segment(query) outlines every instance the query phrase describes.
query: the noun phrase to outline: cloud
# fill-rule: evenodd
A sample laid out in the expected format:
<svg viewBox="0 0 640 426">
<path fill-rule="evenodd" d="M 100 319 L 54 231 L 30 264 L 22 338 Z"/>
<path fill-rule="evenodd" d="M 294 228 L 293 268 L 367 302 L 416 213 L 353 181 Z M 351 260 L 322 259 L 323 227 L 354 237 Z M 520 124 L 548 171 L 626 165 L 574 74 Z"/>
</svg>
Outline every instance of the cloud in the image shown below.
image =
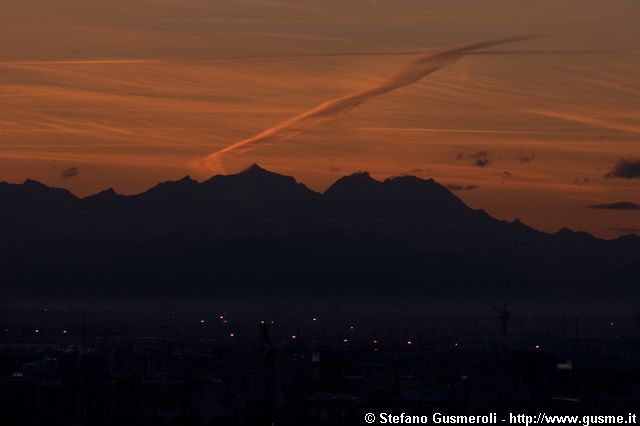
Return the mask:
<svg viewBox="0 0 640 426">
<path fill-rule="evenodd" d="M 619 202 L 604 204 L 600 204 L 590 205 L 589 208 L 594 209 L 618 210 L 640 210 L 640 205 L 631 202 L 625 201 L 621 201 L 623 202 Z"/>
<path fill-rule="evenodd" d="M 204 172 L 218 171 L 222 169 L 222 158 L 228 155 L 243 153 L 259 145 L 276 142 L 287 139 L 299 134 L 309 128 L 344 115 L 360 105 L 371 99 L 415 83 L 439 69 L 454 63 L 466 55 L 476 50 L 503 44 L 533 39 L 540 36 L 526 36 L 494 40 L 465 45 L 459 47 L 427 52 L 418 55 L 385 80 L 370 88 L 327 101 L 309 110 L 284 121 L 253 136 L 230 145 L 190 164 L 194 170 Z"/>
<path fill-rule="evenodd" d="M 604 175 L 605 179 L 618 178 L 624 178 L 629 179 L 640 178 L 640 159 L 621 159 L 615 164 L 611 170 Z"/>
<path fill-rule="evenodd" d="M 475 185 L 467 185 L 451 184 L 447 184 L 445 188 L 451 191 L 470 190 L 475 190 L 479 188 L 479 186 Z"/>
<path fill-rule="evenodd" d="M 589 183 L 589 178 L 576 178 L 573 182 L 575 185 L 580 186 L 584 185 L 588 183 Z"/>
<path fill-rule="evenodd" d="M 481 150 L 483 151 L 479 151 L 474 154 L 470 155 L 470 158 L 474 161 L 471 163 L 475 166 L 480 167 L 485 167 L 492 163 L 489 157 L 491 156 L 490 152 L 486 150 Z"/>
<path fill-rule="evenodd" d="M 76 177 L 79 173 L 79 167 L 74 166 L 64 170 L 61 174 L 60 177 L 63 179 L 68 179 Z"/>
<path fill-rule="evenodd" d="M 535 158 L 536 154 L 535 150 L 529 150 L 531 151 L 526 151 L 519 154 L 516 158 L 520 163 L 524 164 L 533 162 Z"/>
</svg>

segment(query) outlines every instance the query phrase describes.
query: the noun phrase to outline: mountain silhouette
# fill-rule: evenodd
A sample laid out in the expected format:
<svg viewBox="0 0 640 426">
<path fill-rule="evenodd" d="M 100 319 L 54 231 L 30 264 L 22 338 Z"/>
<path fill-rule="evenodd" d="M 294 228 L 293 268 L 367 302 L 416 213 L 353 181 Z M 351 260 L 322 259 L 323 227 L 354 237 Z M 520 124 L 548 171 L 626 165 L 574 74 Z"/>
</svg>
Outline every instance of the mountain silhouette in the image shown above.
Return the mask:
<svg viewBox="0 0 640 426">
<path fill-rule="evenodd" d="M 364 171 L 340 178 L 321 195 L 293 179 L 254 165 L 239 174 L 215 176 L 201 183 L 188 177 L 161 183 L 138 195 L 121 195 L 110 189 L 85 198 L 28 179 L 22 184 L 0 183 L 0 232 L 4 238 L 0 253 L 5 289 L 10 299 L 69 298 L 127 301 L 164 299 L 219 300 L 269 304 L 334 303 L 337 297 L 346 303 L 413 305 L 471 304 L 508 298 L 542 306 L 590 306 L 606 300 L 634 309 L 638 294 L 636 265 L 640 264 L 640 238 L 632 236 L 606 240 L 565 229 L 553 234 L 538 231 L 518 221 L 499 221 L 482 210 L 471 209 L 438 182 L 407 175 L 378 181 Z"/>
</svg>

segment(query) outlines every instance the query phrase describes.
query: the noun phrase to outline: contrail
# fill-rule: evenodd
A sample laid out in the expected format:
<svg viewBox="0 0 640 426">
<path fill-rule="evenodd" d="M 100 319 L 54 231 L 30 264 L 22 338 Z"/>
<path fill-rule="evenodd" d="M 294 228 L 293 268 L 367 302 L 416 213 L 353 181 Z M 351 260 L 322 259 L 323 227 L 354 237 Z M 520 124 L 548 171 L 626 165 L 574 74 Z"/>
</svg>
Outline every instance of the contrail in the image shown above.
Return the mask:
<svg viewBox="0 0 640 426">
<path fill-rule="evenodd" d="M 540 37 L 540 35 L 530 35 L 528 36 L 506 38 L 465 45 L 457 47 L 423 53 L 413 59 L 387 79 L 370 88 L 327 101 L 310 110 L 306 111 L 251 137 L 228 146 L 201 159 L 191 162 L 190 166 L 195 170 L 207 173 L 223 170 L 221 162 L 222 158 L 228 155 L 242 153 L 258 145 L 283 140 L 296 135 L 309 128 L 343 115 L 372 98 L 379 96 L 412 84 L 441 68 L 454 63 L 464 56 L 477 50 L 503 44 L 528 40 Z"/>
<path fill-rule="evenodd" d="M 381 51 L 312 53 L 301 54 L 260 55 L 228 56 L 199 59 L 146 59 L 142 58 L 122 59 L 99 58 L 89 59 L 47 60 L 17 61 L 10 61 L 0 62 L 0 66 L 74 65 L 126 65 L 149 64 L 180 63 L 178 64 L 205 63 L 282 59 L 329 58 L 371 56 L 412 56 L 425 54 L 425 50 L 412 51 Z M 636 53 L 637 51 L 626 49 L 592 49 L 590 50 L 503 50 L 469 51 L 465 55 L 573 55 L 619 53 Z"/>
<path fill-rule="evenodd" d="M 18 61 L 6 61 L 0 62 L 0 66 L 24 66 L 59 65 L 128 65 L 147 64 L 182 63 L 188 64 L 193 63 L 209 63 L 262 60 L 283 59 L 328 58 L 371 56 L 411 56 L 426 53 L 422 50 L 420 51 L 398 51 L 340 52 L 297 54 L 261 55 L 226 56 L 200 59 L 147 59 L 143 58 L 121 59 L 102 58 L 88 59 L 46 60 Z"/>
</svg>

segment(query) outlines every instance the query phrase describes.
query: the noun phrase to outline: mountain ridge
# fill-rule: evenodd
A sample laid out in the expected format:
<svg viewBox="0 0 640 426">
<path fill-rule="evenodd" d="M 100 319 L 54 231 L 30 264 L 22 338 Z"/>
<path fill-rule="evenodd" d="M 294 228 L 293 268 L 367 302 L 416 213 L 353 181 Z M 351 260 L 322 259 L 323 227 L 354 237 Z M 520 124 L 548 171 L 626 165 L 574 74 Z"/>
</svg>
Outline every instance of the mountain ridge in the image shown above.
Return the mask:
<svg viewBox="0 0 640 426">
<path fill-rule="evenodd" d="M 310 281 L 322 287 L 332 282 L 352 297 L 368 282 L 365 293 L 382 297 L 386 290 L 385 283 L 395 282 L 409 294 L 424 292 L 450 297 L 449 291 L 474 297 L 513 293 L 515 297 L 585 297 L 602 300 L 608 288 L 615 289 L 610 295 L 626 301 L 637 289 L 631 275 L 640 259 L 640 238 L 599 239 L 589 234 L 564 229 L 556 233 L 545 233 L 516 220 L 511 222 L 495 219 L 485 211 L 471 208 L 437 181 L 410 176 L 392 177 L 379 182 L 364 171 L 340 178 L 323 193 L 315 192 L 291 177 L 273 173 L 255 165 L 237 175 L 217 175 L 200 183 L 189 177 L 160 183 L 136 195 L 121 195 L 110 189 L 80 199 L 68 191 L 27 180 L 23 185 L 0 183 L 0 231 L 6 243 L 0 248 L 0 266 L 17 290 L 34 286 L 43 291 L 41 283 L 55 277 L 55 286 L 81 288 L 87 277 L 94 277 L 105 291 L 113 291 L 115 282 L 126 283 L 126 293 L 146 283 L 162 283 L 166 291 L 174 291 L 169 279 L 190 282 L 183 288 L 202 288 L 195 284 L 203 280 L 238 281 L 237 297 L 267 278 L 290 290 L 297 280 L 313 271 Z M 416 278 L 448 283 L 444 288 L 416 286 Z M 96 268 L 103 276 L 95 277 Z M 311 291 L 304 285 L 303 294 Z"/>
<path fill-rule="evenodd" d="M 454 193 L 432 178 L 426 179 L 411 175 L 392 176 L 382 180 L 373 179 L 368 171 L 355 172 L 339 178 L 322 192 L 312 190 L 302 183 L 296 181 L 294 177 L 272 172 L 263 168 L 258 164 L 253 164 L 241 172 L 228 175 L 215 175 L 200 182 L 187 175 L 179 179 L 160 182 L 144 191 L 133 194 L 121 194 L 110 188 L 81 197 L 66 189 L 47 185 L 41 182 L 28 178 L 21 184 L 10 183 L 4 181 L 0 182 L 0 196 L 4 195 L 1 189 L 9 187 L 13 192 L 18 191 L 22 188 L 29 188 L 30 192 L 45 192 L 63 194 L 68 199 L 74 198 L 79 201 L 100 199 L 110 197 L 130 200 L 154 192 L 169 191 L 182 191 L 187 188 L 214 189 L 218 186 L 224 186 L 226 180 L 241 180 L 246 184 L 255 184 L 266 178 L 273 180 L 279 180 L 280 184 L 285 183 L 293 184 L 314 194 L 332 197 L 340 196 L 340 192 L 357 190 L 357 191 L 377 189 L 387 186 L 391 186 L 399 182 L 413 181 L 425 185 L 429 185 L 456 200 L 460 203 L 465 204 Z M 584 234 L 599 240 L 610 241 L 626 237 L 634 238 L 639 236 L 630 233 L 611 239 L 603 239 L 584 231 L 577 231 L 565 227 L 553 233 L 532 228 L 539 232 L 551 235 L 561 235 L 567 233 Z M 511 223 L 531 228 L 516 217 Z M 483 212 L 488 215 L 482 208 L 474 211 Z M 506 221 L 494 218 L 501 221 Z"/>
</svg>

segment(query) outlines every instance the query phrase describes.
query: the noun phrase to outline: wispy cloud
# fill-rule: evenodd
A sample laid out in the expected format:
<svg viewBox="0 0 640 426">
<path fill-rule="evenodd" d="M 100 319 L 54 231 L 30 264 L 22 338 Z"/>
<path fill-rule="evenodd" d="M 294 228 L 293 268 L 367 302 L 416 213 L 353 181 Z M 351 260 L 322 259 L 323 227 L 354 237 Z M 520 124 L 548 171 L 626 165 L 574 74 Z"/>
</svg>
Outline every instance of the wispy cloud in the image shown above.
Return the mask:
<svg viewBox="0 0 640 426">
<path fill-rule="evenodd" d="M 519 154 L 516 158 L 520 163 L 524 164 L 533 162 L 535 159 L 536 154 L 535 150 L 527 150 L 529 151 L 524 151 Z"/>
<path fill-rule="evenodd" d="M 598 204 L 590 205 L 589 208 L 594 209 L 617 210 L 640 210 L 640 205 L 631 202 L 625 201 L 620 202 L 611 203 L 603 204 Z"/>
<path fill-rule="evenodd" d="M 584 185 L 589 183 L 589 178 L 585 178 L 577 177 L 573 182 L 575 185 L 580 186 Z"/>
<path fill-rule="evenodd" d="M 604 177 L 607 179 L 616 178 L 636 179 L 640 178 L 640 159 L 621 159 L 613 166 L 611 170 L 606 173 Z"/>
<path fill-rule="evenodd" d="M 61 174 L 60 177 L 63 179 L 68 179 L 76 177 L 79 173 L 79 167 L 75 166 L 64 170 Z"/>
<path fill-rule="evenodd" d="M 471 190 L 475 190 L 479 188 L 479 186 L 474 184 L 468 185 L 452 184 L 448 184 L 447 183 L 446 188 L 451 191 Z"/>
<path fill-rule="evenodd" d="M 542 110 L 530 110 L 529 112 L 538 115 L 545 116 L 571 122 L 588 125 L 594 127 L 611 130 L 619 131 L 632 134 L 640 134 L 640 126 L 617 123 L 609 120 L 577 113 L 560 111 Z"/>
<path fill-rule="evenodd" d="M 490 161 L 491 154 L 490 152 L 486 150 L 482 150 L 470 155 L 470 158 L 474 161 L 471 163 L 475 166 L 480 167 L 485 167 L 491 164 L 491 159 Z"/>
</svg>

